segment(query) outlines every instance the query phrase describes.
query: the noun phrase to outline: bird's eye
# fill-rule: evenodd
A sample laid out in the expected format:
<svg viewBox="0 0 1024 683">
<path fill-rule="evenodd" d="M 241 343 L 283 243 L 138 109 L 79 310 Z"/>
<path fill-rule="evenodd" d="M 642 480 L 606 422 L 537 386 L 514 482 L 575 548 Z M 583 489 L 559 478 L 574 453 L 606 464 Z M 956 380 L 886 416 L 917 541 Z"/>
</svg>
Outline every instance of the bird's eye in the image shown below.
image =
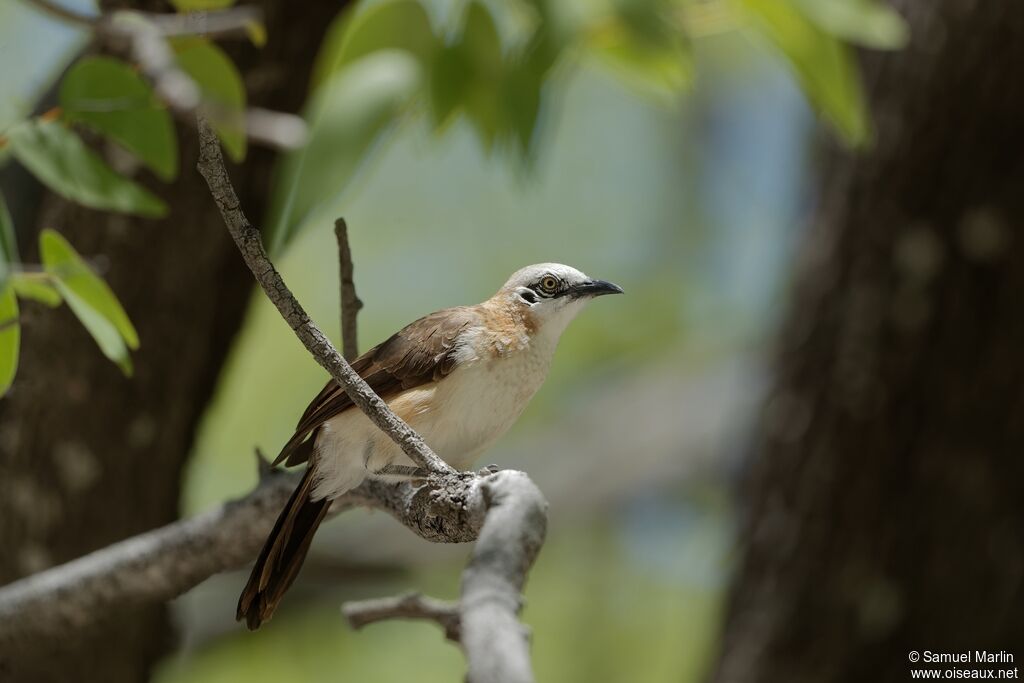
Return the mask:
<svg viewBox="0 0 1024 683">
<path fill-rule="evenodd" d="M 552 276 L 546 276 L 539 283 L 541 289 L 546 293 L 554 293 L 558 287 L 558 282 L 556 278 Z"/>
</svg>

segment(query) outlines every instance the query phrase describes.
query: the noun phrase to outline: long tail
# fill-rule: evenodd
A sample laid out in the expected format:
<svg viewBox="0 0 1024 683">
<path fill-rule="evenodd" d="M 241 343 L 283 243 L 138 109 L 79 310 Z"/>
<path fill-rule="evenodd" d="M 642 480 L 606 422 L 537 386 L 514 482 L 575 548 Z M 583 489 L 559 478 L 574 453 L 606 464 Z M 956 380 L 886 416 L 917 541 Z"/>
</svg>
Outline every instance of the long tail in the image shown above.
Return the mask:
<svg viewBox="0 0 1024 683">
<path fill-rule="evenodd" d="M 236 620 L 245 619 L 250 630 L 257 630 L 263 622 L 270 619 L 284 595 L 296 577 L 304 560 L 316 530 L 324 518 L 331 502 L 328 498 L 316 501 L 311 500 L 312 484 L 312 468 L 307 468 L 306 473 L 278 518 L 257 560 L 247 583 L 241 594 L 236 613 Z"/>
</svg>

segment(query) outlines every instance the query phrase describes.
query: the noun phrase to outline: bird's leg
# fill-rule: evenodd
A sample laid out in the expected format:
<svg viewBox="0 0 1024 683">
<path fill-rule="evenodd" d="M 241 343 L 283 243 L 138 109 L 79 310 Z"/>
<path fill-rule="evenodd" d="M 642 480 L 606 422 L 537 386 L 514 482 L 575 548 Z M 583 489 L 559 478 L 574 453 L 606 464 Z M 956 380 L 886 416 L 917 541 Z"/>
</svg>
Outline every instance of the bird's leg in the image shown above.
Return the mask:
<svg viewBox="0 0 1024 683">
<path fill-rule="evenodd" d="M 388 464 L 374 472 L 375 475 L 382 476 L 397 476 L 418 479 L 427 478 L 430 473 L 426 470 L 419 467 L 408 465 L 404 465 Z"/>
</svg>

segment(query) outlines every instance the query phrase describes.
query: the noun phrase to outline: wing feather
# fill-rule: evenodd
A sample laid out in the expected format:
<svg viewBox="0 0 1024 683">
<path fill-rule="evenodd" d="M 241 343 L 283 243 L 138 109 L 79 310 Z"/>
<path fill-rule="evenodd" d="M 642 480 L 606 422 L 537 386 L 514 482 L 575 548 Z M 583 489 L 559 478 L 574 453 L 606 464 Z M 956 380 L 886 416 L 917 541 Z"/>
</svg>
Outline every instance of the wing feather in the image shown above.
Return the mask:
<svg viewBox="0 0 1024 683">
<path fill-rule="evenodd" d="M 405 327 L 385 341 L 369 350 L 352 363 L 353 368 L 380 397 L 387 401 L 399 392 L 439 380 L 449 374 L 454 368 L 458 337 L 463 330 L 480 324 L 481 318 L 475 307 L 456 307 L 442 310 L 423 317 Z M 315 439 L 315 432 L 326 421 L 353 407 L 352 400 L 332 378 L 311 402 L 298 421 L 295 431 L 272 464 L 276 465 L 285 460 L 288 467 L 307 461 L 313 448 L 308 447 L 308 439 Z"/>
</svg>

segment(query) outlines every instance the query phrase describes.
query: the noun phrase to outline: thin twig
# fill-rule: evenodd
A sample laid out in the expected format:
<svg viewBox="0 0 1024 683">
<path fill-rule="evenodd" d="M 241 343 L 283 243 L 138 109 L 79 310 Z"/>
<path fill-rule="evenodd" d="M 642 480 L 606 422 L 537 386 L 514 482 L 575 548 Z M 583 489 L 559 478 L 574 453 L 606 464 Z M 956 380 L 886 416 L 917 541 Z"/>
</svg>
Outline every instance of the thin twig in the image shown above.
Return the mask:
<svg viewBox="0 0 1024 683">
<path fill-rule="evenodd" d="M 342 611 L 352 628 L 359 629 L 369 624 L 390 619 L 414 619 L 434 621 L 442 627 L 448 640 L 459 643 L 461 636 L 458 604 L 423 596 L 418 593 L 408 593 L 403 595 L 348 602 L 342 606 Z"/>
<path fill-rule="evenodd" d="M 335 232 L 339 253 L 340 289 L 340 314 L 343 348 L 343 354 L 347 361 L 353 361 L 358 355 L 358 335 L 357 320 L 358 312 L 363 308 L 363 302 L 357 297 L 354 281 L 354 269 L 346 221 L 340 217 L 335 222 Z"/>
<path fill-rule="evenodd" d="M 113 36 L 121 36 L 131 31 L 123 22 L 138 19 L 154 25 L 159 31 L 161 36 L 168 38 L 189 35 L 199 35 L 211 37 L 246 36 L 253 26 L 262 22 L 262 10 L 253 6 L 240 6 L 217 11 L 199 11 L 180 14 L 165 14 L 145 12 L 134 10 L 118 10 L 97 15 L 80 13 L 52 0 L 24 0 L 27 4 L 56 19 Z"/>
<path fill-rule="evenodd" d="M 293 149 L 304 144 L 306 136 L 306 123 L 298 116 L 259 109 L 235 110 L 204 99 L 197 83 L 179 65 L 169 44 L 157 24 L 135 13 L 123 21 L 116 22 L 122 26 L 120 34 L 128 40 L 131 56 L 138 63 L 141 74 L 151 83 L 157 96 L 180 118 L 190 124 L 195 122 L 197 114 L 244 129 L 250 139 L 276 148 Z"/>
<path fill-rule="evenodd" d="M 163 37 L 154 23 L 140 18 L 138 21 L 122 22 L 119 34 L 128 40 L 130 54 L 138 64 L 141 73 L 151 84 L 157 97 L 164 102 L 171 110 L 180 115 L 193 114 L 202 101 L 201 91 L 197 83 L 185 72 L 181 69 L 170 46 Z"/>
<path fill-rule="evenodd" d="M 157 26 L 163 36 L 168 38 L 180 36 L 201 35 L 209 38 L 216 37 L 247 37 L 252 27 L 262 23 L 263 15 L 260 8 L 253 6 L 238 6 L 218 11 L 200 11 L 175 14 L 140 13 Z"/>
<path fill-rule="evenodd" d="M 287 150 L 297 149 L 306 144 L 308 136 L 308 126 L 302 117 L 291 114 L 283 113 L 257 107 L 251 107 L 244 111 L 244 128 L 247 136 L 252 140 L 274 147 Z M 206 106 L 211 112 L 216 109 L 210 109 L 211 105 L 207 102 Z"/>
<path fill-rule="evenodd" d="M 90 29 L 95 28 L 100 21 L 100 17 L 84 14 L 70 9 L 59 3 L 48 0 L 26 0 L 29 5 L 51 16 L 64 22 L 81 26 Z"/>
<path fill-rule="evenodd" d="M 258 481 L 262 482 L 266 478 L 274 475 L 278 472 L 273 467 L 272 462 L 263 452 L 259 447 L 256 447 L 254 453 L 256 465 Z"/>
<path fill-rule="evenodd" d="M 236 243 L 246 263 L 270 300 L 316 360 L 345 391 L 353 401 L 378 427 L 392 438 L 415 464 L 437 475 L 456 474 L 455 470 L 438 457 L 415 431 L 393 413 L 387 405 L 350 366 L 311 319 L 286 285 L 265 251 L 260 233 L 245 216 L 226 170 L 218 140 L 207 121 L 198 119 L 200 152 L 197 168 L 206 181 L 229 232 Z"/>
</svg>

